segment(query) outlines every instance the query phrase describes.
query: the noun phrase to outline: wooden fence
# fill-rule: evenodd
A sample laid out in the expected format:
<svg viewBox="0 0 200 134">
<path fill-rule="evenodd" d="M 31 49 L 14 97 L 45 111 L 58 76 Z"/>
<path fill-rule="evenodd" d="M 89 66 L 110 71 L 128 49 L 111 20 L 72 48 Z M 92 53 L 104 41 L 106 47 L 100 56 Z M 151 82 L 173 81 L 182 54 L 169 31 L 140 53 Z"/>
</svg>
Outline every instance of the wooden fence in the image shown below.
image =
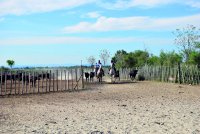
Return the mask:
<svg viewBox="0 0 200 134">
<path fill-rule="evenodd" d="M 23 94 L 42 93 L 72 90 L 78 90 L 84 88 L 84 84 L 82 75 L 83 71 L 82 67 L 77 69 L 63 69 L 55 70 L 57 69 L 51 70 L 42 70 L 26 71 L 22 71 L 24 70 L 18 71 L 0 72 L 0 96 Z"/>
<path fill-rule="evenodd" d="M 28 71 L 23 70 L 4 72 L 0 71 L 0 96 L 13 95 L 29 94 L 38 93 L 42 93 L 62 91 L 66 91 L 79 90 L 83 89 L 85 85 L 85 81 L 84 72 L 89 72 L 94 71 L 91 69 L 75 68 L 77 69 L 62 69 L 40 70 Z M 144 66 L 138 69 L 137 77 L 143 77 L 147 80 L 156 81 L 168 82 L 188 84 L 200 84 L 200 69 L 196 66 L 192 66 L 180 65 L 172 67 L 166 66 Z M 129 74 L 132 69 L 125 68 L 127 69 L 119 69 L 120 76 L 120 80 L 130 80 Z M 109 77 L 107 68 L 104 68 L 105 73 L 105 77 Z"/>
<path fill-rule="evenodd" d="M 139 69 L 138 75 L 146 77 L 145 78 L 145 80 L 150 80 L 166 82 L 180 83 L 185 84 L 200 84 L 200 69 L 197 67 L 199 66 L 178 65 L 173 67 L 165 66 L 145 66 Z"/>
</svg>

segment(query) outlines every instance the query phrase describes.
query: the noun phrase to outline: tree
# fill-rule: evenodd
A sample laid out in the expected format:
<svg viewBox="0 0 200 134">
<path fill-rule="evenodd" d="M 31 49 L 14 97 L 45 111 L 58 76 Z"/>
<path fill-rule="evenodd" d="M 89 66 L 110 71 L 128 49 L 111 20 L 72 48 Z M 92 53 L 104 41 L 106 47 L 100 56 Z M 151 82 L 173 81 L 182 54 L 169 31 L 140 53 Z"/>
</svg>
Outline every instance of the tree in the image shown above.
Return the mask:
<svg viewBox="0 0 200 134">
<path fill-rule="evenodd" d="M 129 68 L 142 66 L 146 64 L 148 60 L 149 56 L 149 53 L 147 51 L 137 50 L 133 52 L 127 53 L 126 51 L 122 50 L 118 50 L 115 55 L 112 59 L 116 62 L 116 67 L 119 68 L 123 68 L 127 67 Z"/>
<path fill-rule="evenodd" d="M 169 66 L 170 66 L 178 65 L 176 64 L 182 62 L 182 56 L 179 54 L 175 53 L 175 51 L 170 52 L 166 52 L 162 51 L 160 53 L 160 65 Z"/>
<path fill-rule="evenodd" d="M 189 59 L 190 55 L 195 49 L 199 43 L 197 43 L 200 37 L 199 35 L 200 29 L 199 29 L 192 25 L 187 25 L 187 27 L 181 29 L 177 29 L 175 30 L 177 31 L 173 32 L 176 37 L 175 40 L 175 44 L 177 44 L 180 48 L 181 52 L 182 52 L 185 59 L 187 62 Z"/>
<path fill-rule="evenodd" d="M 100 53 L 100 58 L 103 62 L 104 66 L 105 66 L 107 62 L 110 57 L 110 54 L 108 50 L 104 49 L 105 50 L 101 50 Z"/>
<path fill-rule="evenodd" d="M 187 63 L 190 64 L 194 64 L 199 66 L 200 64 L 200 52 L 195 51 L 194 50 L 191 54 Z"/>
<path fill-rule="evenodd" d="M 126 67 L 124 59 L 125 57 L 128 53 L 126 51 L 122 50 L 118 50 L 115 54 L 113 58 L 112 59 L 116 64 L 116 68 L 119 68 L 117 69 L 121 68 L 125 68 Z"/>
<path fill-rule="evenodd" d="M 149 58 L 149 53 L 147 51 L 137 50 L 136 51 L 135 50 L 133 54 L 136 59 L 136 66 L 138 67 L 142 66 L 146 64 Z"/>
<path fill-rule="evenodd" d="M 87 58 L 87 62 L 92 66 L 94 65 L 96 60 L 94 56 L 90 56 Z"/>
<path fill-rule="evenodd" d="M 147 62 L 148 65 L 159 65 L 160 63 L 160 58 L 157 56 L 151 55 L 153 56 L 150 56 Z"/>
<path fill-rule="evenodd" d="M 15 61 L 13 60 L 8 60 L 6 61 L 8 65 L 9 67 L 10 65 L 11 70 L 12 68 L 15 63 Z"/>
<path fill-rule="evenodd" d="M 137 62 L 137 60 L 133 52 L 131 52 L 125 56 L 124 59 L 126 67 L 131 68 L 136 66 Z"/>
</svg>

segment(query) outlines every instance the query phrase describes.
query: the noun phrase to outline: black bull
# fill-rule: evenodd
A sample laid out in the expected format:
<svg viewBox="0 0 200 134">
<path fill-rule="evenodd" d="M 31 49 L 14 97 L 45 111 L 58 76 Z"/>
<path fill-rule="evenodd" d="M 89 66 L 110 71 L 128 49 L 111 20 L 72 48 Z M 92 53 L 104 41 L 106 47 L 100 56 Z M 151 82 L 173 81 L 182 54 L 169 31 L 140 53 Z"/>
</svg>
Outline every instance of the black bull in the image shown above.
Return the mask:
<svg viewBox="0 0 200 134">
<path fill-rule="evenodd" d="M 132 81 L 133 80 L 134 80 L 137 74 L 138 70 L 134 70 L 130 71 L 129 75 Z"/>
</svg>

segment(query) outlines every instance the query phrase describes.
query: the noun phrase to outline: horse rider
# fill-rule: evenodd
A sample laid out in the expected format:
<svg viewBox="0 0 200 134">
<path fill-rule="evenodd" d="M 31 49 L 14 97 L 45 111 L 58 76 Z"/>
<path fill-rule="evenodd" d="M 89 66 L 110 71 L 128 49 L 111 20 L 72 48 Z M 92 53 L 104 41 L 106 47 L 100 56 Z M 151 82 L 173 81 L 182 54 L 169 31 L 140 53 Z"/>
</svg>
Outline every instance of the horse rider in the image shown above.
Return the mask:
<svg viewBox="0 0 200 134">
<path fill-rule="evenodd" d="M 104 70 L 102 68 L 102 64 L 100 60 L 98 60 L 98 64 L 96 64 L 96 76 L 98 71 L 102 71 L 104 77 Z"/>
<path fill-rule="evenodd" d="M 116 70 L 115 63 L 112 59 L 111 62 L 111 68 L 109 68 L 115 72 L 113 72 L 115 75 Z"/>
<path fill-rule="evenodd" d="M 97 77 L 97 71 L 99 70 L 99 66 L 96 62 L 95 69 L 95 74 Z"/>
</svg>

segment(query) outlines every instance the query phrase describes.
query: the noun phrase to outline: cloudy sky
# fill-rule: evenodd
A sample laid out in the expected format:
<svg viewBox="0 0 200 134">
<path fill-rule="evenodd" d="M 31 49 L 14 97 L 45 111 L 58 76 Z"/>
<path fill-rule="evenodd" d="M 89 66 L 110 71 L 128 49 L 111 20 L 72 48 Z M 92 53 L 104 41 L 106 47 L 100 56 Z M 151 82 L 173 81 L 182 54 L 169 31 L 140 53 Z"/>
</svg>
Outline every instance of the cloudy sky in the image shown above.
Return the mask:
<svg viewBox="0 0 200 134">
<path fill-rule="evenodd" d="M 100 50 L 105 49 L 109 50 L 112 56 L 117 50 L 123 49 L 129 52 L 140 49 L 142 50 L 147 49 L 151 54 L 158 55 L 161 50 L 169 51 L 174 50 L 178 51 L 176 45 L 174 45 L 174 36 L 172 33 L 175 29 L 185 27 L 188 23 L 200 27 L 200 0 L 0 0 L 0 66 L 6 65 L 6 59 L 11 59 L 15 60 L 17 66 L 32 66 L 67 65 L 79 65 L 82 59 L 84 64 L 87 64 L 86 58 L 92 55 L 99 59 L 99 54 Z"/>
</svg>

